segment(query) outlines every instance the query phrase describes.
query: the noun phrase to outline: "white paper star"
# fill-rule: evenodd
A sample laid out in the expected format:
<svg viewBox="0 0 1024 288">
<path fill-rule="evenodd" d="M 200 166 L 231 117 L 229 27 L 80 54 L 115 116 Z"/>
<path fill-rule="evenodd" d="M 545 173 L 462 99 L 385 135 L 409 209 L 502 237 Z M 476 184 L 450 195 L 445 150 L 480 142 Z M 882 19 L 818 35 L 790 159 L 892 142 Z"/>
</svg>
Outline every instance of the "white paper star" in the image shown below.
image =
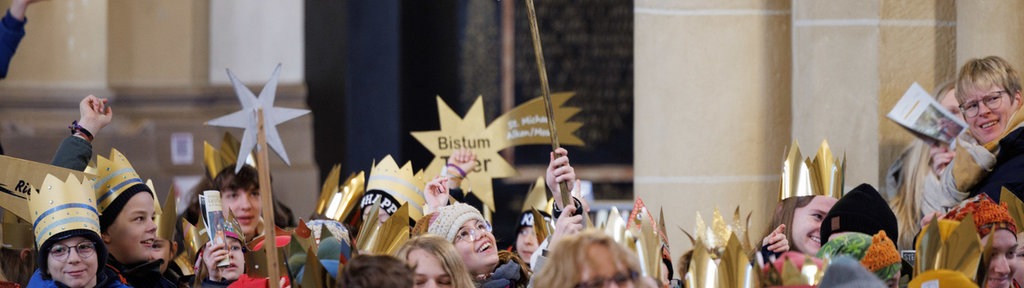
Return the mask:
<svg viewBox="0 0 1024 288">
<path fill-rule="evenodd" d="M 252 151 L 257 144 L 258 122 L 258 112 L 262 107 L 267 144 L 286 164 L 290 165 L 289 158 L 278 133 L 276 125 L 309 113 L 310 110 L 273 107 L 281 64 L 278 64 L 269 80 L 264 86 L 258 98 L 228 69 L 226 70 L 242 106 L 241 110 L 209 121 L 205 124 L 215 126 L 225 127 L 244 128 L 244 133 L 242 138 L 235 172 L 238 172 L 244 163 L 246 158 Z"/>
</svg>

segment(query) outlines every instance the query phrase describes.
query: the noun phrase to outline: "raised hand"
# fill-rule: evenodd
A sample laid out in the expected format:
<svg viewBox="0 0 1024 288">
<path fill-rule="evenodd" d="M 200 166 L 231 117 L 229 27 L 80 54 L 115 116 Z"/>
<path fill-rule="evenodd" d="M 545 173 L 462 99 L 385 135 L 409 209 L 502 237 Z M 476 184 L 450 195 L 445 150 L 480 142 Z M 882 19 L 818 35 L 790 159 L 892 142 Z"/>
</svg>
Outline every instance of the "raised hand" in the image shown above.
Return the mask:
<svg viewBox="0 0 1024 288">
<path fill-rule="evenodd" d="M 426 184 L 423 191 L 425 200 L 428 207 L 424 213 L 428 214 L 448 204 L 449 190 L 446 184 L 449 178 L 442 176 L 438 176 Z"/>
<path fill-rule="evenodd" d="M 570 203 L 562 203 L 559 184 L 561 182 L 566 182 L 569 189 L 573 189 L 574 183 L 576 179 L 576 175 L 573 168 L 570 164 L 567 151 L 563 148 L 559 148 L 550 154 L 549 166 L 547 168 L 545 178 L 547 186 L 551 190 L 556 203 L 559 207 L 563 207 Z"/>
<path fill-rule="evenodd" d="M 81 100 L 79 105 L 80 115 L 78 122 L 79 125 L 86 129 L 95 137 L 101 129 L 111 123 L 112 119 L 112 108 L 107 105 L 108 99 L 100 98 L 90 95 Z"/>
<path fill-rule="evenodd" d="M 762 243 L 762 247 L 766 246 L 769 251 L 776 253 L 780 253 L 788 251 L 790 249 L 788 240 L 785 235 L 785 231 L 786 225 L 781 223 L 777 228 L 773 230 L 770 234 L 763 239 Z"/>
<path fill-rule="evenodd" d="M 215 281 L 221 281 L 221 277 L 217 265 L 222 260 L 227 258 L 229 251 L 224 247 L 226 247 L 224 243 L 212 244 L 212 241 L 206 244 L 206 248 L 203 251 L 203 261 L 209 273 L 209 279 Z"/>
</svg>

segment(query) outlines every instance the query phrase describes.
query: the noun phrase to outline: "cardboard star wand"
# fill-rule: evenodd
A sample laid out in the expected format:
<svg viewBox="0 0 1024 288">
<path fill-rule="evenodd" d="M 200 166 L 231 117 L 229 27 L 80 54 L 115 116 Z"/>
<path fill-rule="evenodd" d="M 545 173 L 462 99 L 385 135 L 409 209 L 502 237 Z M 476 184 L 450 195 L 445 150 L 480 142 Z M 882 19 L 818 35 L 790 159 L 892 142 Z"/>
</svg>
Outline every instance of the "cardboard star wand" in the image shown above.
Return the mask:
<svg viewBox="0 0 1024 288">
<path fill-rule="evenodd" d="M 270 170 L 267 150 L 268 146 L 278 154 L 286 164 L 291 165 L 275 125 L 308 114 L 310 110 L 274 107 L 275 94 L 281 65 L 278 64 L 271 77 L 260 93 L 258 98 L 238 80 L 229 69 L 227 72 L 242 106 L 241 110 L 210 121 L 206 124 L 217 126 L 241 128 L 245 129 L 243 136 L 235 171 L 238 172 L 244 164 L 246 156 L 258 145 L 256 160 L 261 195 L 261 205 L 264 228 L 264 247 L 266 252 L 268 279 L 267 284 L 272 288 L 278 288 L 280 266 L 275 234 L 272 186 L 270 182 Z"/>
</svg>

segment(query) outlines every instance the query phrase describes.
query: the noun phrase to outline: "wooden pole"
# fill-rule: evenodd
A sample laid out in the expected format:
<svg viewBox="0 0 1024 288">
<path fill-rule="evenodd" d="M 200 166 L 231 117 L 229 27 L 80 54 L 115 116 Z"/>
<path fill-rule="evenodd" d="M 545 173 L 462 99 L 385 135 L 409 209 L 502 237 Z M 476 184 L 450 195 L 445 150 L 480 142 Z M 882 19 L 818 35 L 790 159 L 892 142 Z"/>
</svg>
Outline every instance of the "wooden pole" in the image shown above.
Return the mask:
<svg viewBox="0 0 1024 288">
<path fill-rule="evenodd" d="M 538 70 L 548 123 L 550 134 L 552 149 L 553 151 L 560 147 L 555 123 L 549 85 L 541 43 L 534 4 L 533 0 L 526 0 L 532 40 Z M 566 182 L 559 182 L 559 187 L 561 191 L 560 195 L 552 195 L 555 197 L 560 197 L 563 206 L 572 204 L 570 197 L 570 191 Z M 583 207 L 575 207 L 579 210 Z"/>
<path fill-rule="evenodd" d="M 267 262 L 268 286 L 271 288 L 278 288 L 280 279 L 279 271 L 278 254 L 276 243 L 274 217 L 274 210 L 272 192 L 272 186 L 270 182 L 270 175 L 268 149 L 264 126 L 264 118 L 263 109 L 259 108 L 257 112 L 258 117 L 257 150 L 257 166 L 260 189 L 263 224 L 263 228 L 264 240 L 263 244 L 266 254 Z"/>
</svg>

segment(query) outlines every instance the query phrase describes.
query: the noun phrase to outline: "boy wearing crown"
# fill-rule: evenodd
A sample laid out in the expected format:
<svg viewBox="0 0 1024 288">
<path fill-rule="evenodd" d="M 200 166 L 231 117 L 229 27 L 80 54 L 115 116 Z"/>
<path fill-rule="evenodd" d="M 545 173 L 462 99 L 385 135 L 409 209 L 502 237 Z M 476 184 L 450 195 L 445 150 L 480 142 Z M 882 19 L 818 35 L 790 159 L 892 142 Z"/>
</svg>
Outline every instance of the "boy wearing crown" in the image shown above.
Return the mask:
<svg viewBox="0 0 1024 288">
<path fill-rule="evenodd" d="M 260 188 L 257 169 L 254 167 L 255 163 L 251 156 L 236 172 L 236 161 L 240 145 L 237 139 L 225 132 L 220 149 L 215 148 L 208 142 L 204 142 L 204 162 L 208 177 L 206 181 L 202 181 L 195 191 L 216 190 L 221 192 L 222 204 L 230 211 L 241 226 L 241 231 L 246 241 L 252 241 L 263 234 L 262 228 L 263 224 Z M 290 210 L 274 198 L 275 212 L 275 225 L 282 227 L 294 226 Z M 192 196 L 184 217 L 190 222 L 196 222 L 200 213 L 198 196 Z"/>
<path fill-rule="evenodd" d="M 129 285 L 137 287 L 175 287 L 173 283 L 163 278 L 159 270 L 162 260 L 151 260 L 152 246 L 156 239 L 155 204 L 153 189 L 142 180 L 124 155 L 113 148 L 109 159 L 97 154 L 97 181 L 94 185 L 100 216 L 100 227 L 102 240 L 110 249 L 110 256 L 108 265 L 127 279 Z"/>
<path fill-rule="evenodd" d="M 108 257 L 107 248 L 100 236 L 99 217 L 92 196 L 92 187 L 87 183 L 81 183 L 73 176 L 69 176 L 65 182 L 52 175 L 46 175 L 42 186 L 29 201 L 29 208 L 33 217 L 33 230 L 35 237 L 39 266 L 29 283 L 29 287 L 128 287 L 118 275 L 106 265 Z"/>
</svg>

